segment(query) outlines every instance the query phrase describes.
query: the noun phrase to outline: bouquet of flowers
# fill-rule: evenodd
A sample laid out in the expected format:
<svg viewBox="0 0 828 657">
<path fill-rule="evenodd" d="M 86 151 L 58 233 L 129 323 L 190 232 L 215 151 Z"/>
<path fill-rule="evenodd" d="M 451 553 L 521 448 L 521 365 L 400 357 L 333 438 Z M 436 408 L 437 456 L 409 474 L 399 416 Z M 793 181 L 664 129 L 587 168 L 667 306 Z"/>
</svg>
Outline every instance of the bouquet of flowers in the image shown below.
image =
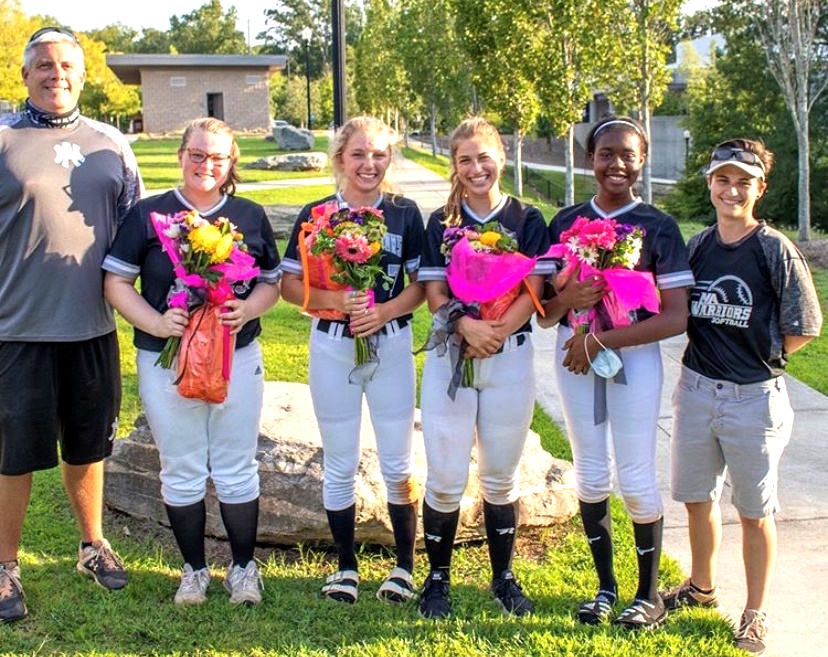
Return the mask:
<svg viewBox="0 0 828 657">
<path fill-rule="evenodd" d="M 497 221 L 490 221 L 479 227 L 461 226 L 449 226 L 444 230 L 441 251 L 447 261 L 446 278 L 453 297 L 461 303 L 448 304 L 443 313 L 438 312 L 435 316 L 432 332 L 424 349 L 434 348 L 435 336 L 444 341 L 455 332 L 454 326 L 461 316 L 467 315 L 482 319 L 496 320 L 503 316 L 519 294 L 521 284 L 534 267 L 536 260 L 519 252 L 519 246 L 516 237 Z M 449 395 L 453 400 L 458 386 L 472 387 L 474 375 L 472 360 L 464 358 L 466 344 L 461 341 L 455 363 L 455 373 L 449 388 Z"/>
<path fill-rule="evenodd" d="M 322 318 L 343 320 L 347 316 L 337 310 L 307 310 L 311 286 L 327 290 L 348 289 L 367 293 L 373 306 L 373 288 L 379 280 L 386 288 L 394 281 L 385 274 L 381 264 L 384 237 L 387 230 L 381 210 L 371 207 L 353 208 L 340 208 L 338 203 L 333 202 L 314 207 L 311 211 L 311 221 L 303 223 L 299 239 L 299 248 L 303 266 L 305 294 L 302 309 Z M 376 362 L 376 351 L 374 343 L 368 338 L 355 336 L 355 365 L 360 366 L 370 362 Z"/>
<path fill-rule="evenodd" d="M 564 259 L 564 267 L 559 275 L 566 281 L 577 269 L 578 281 L 599 274 L 605 279 L 607 291 L 599 304 L 583 313 L 570 311 L 569 317 L 570 326 L 579 333 L 629 325 L 631 321 L 630 313 L 642 307 L 652 312 L 659 312 L 658 294 L 651 272 L 633 271 L 640 259 L 645 231 L 641 227 L 620 223 L 611 218 L 590 220 L 579 215 L 570 228 L 562 233 L 560 243 L 552 246 L 548 256 Z"/>
<path fill-rule="evenodd" d="M 168 295 L 168 306 L 199 312 L 192 313 L 184 337 L 169 337 L 155 364 L 170 369 L 184 344 L 187 358 L 179 358 L 178 377 L 177 382 L 182 395 L 217 402 L 224 400 L 232 366 L 233 342 L 229 327 L 222 326 L 218 321 L 221 305 L 235 296 L 230 283 L 253 279 L 259 272 L 243 241 L 244 236 L 227 218 L 221 217 L 211 223 L 194 211 L 184 211 L 171 215 L 150 212 L 150 219 L 163 248 L 173 264 L 176 280 Z M 211 375 L 209 365 L 202 369 L 199 365 L 216 357 L 203 352 L 217 344 L 221 344 L 220 367 L 221 380 L 218 385 L 203 378 Z"/>
</svg>

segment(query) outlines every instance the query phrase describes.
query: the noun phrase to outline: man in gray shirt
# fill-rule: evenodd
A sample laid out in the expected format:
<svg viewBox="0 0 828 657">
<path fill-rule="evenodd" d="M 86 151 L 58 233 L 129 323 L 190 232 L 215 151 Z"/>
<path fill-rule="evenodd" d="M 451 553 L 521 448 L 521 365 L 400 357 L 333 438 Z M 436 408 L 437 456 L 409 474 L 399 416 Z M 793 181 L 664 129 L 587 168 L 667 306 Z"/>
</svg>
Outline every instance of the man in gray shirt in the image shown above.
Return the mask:
<svg viewBox="0 0 828 657">
<path fill-rule="evenodd" d="M 29 94 L 24 111 L 0 118 L 0 297 L 0 622 L 19 620 L 27 614 L 17 559 L 34 471 L 56 467 L 61 456 L 64 485 L 81 533 L 77 570 L 109 590 L 124 588 L 128 579 L 122 564 L 102 534 L 103 459 L 111 453 L 121 396 L 118 346 L 113 314 L 103 297 L 101 262 L 126 211 L 141 197 L 142 185 L 135 157 L 123 136 L 114 128 L 79 115 L 78 101 L 85 79 L 84 53 L 75 35 L 63 28 L 49 27 L 34 32 L 23 53 L 22 77 Z"/>
</svg>

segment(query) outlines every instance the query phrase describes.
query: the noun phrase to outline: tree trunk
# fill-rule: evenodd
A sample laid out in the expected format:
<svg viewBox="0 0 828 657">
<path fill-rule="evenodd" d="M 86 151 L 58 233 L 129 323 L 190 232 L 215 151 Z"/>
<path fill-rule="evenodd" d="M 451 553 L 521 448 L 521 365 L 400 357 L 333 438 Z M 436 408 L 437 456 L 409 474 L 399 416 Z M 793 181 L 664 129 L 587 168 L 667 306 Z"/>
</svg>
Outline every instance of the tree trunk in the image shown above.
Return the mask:
<svg viewBox="0 0 828 657">
<path fill-rule="evenodd" d="M 514 174 L 514 185 L 515 195 L 519 197 L 523 196 L 522 156 L 522 149 L 523 137 L 519 128 L 516 127 L 513 132 Z"/>
<path fill-rule="evenodd" d="M 570 124 L 567 133 L 565 153 L 565 197 L 564 202 L 567 207 L 575 203 L 574 184 L 574 124 Z"/>
<path fill-rule="evenodd" d="M 432 102 L 430 108 L 430 117 L 429 119 L 432 156 L 436 157 L 437 153 L 436 128 L 436 113 L 437 111 L 435 102 Z"/>
<path fill-rule="evenodd" d="M 809 167 L 810 145 L 808 136 L 809 124 L 809 116 L 807 108 L 801 108 L 802 115 L 800 119 L 801 128 L 797 132 L 798 154 L 798 236 L 800 241 L 805 242 L 810 241 L 810 202 Z"/>
<path fill-rule="evenodd" d="M 642 196 L 645 203 L 652 204 L 652 168 L 651 164 L 652 152 L 650 151 L 644 161 L 642 187 Z M 650 134 L 650 113 L 647 101 L 645 99 L 640 109 L 640 118 L 643 125 L 647 141 L 651 143 Z"/>
</svg>

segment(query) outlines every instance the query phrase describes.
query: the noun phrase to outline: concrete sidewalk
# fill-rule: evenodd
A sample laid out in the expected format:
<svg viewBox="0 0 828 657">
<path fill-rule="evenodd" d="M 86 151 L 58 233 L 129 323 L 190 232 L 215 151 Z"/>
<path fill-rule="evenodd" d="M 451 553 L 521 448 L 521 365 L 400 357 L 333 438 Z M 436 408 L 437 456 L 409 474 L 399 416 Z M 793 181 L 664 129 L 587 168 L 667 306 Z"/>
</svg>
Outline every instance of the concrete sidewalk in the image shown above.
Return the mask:
<svg viewBox="0 0 828 657">
<path fill-rule="evenodd" d="M 779 536 L 779 550 L 769 609 L 770 634 L 767 655 L 781 657 L 809 657 L 823 653 L 822 637 L 808 601 L 818 594 L 817 583 L 828 581 L 828 517 L 825 510 L 828 493 L 828 452 L 824 445 L 825 428 L 828 424 L 828 398 L 790 377 L 786 377 L 792 404 L 796 414 L 793 435 L 782 462 L 780 492 L 782 510 L 776 517 Z M 660 416 L 657 453 L 660 485 L 665 505 L 664 551 L 678 561 L 685 572 L 689 572 L 691 561 L 685 506 L 670 500 L 670 434 L 672 426 L 670 397 L 678 379 L 685 340 L 683 336 L 664 341 L 661 346 L 665 374 Z M 723 541 L 719 562 L 719 581 L 722 611 L 737 623 L 743 609 L 746 595 L 741 550 L 741 531 L 737 514 L 730 503 L 727 488 L 723 505 Z M 553 365 L 556 331 L 535 328 L 534 337 L 538 403 L 563 427 L 563 417 L 557 393 L 557 383 Z"/>
<path fill-rule="evenodd" d="M 770 631 L 767 656 L 786 657 L 812 657 L 825 651 L 819 625 L 819 583 L 828 581 L 828 454 L 824 439 L 828 425 L 828 397 L 787 376 L 788 389 L 796 416 L 793 435 L 782 462 L 780 492 L 782 510 L 778 515 L 779 551 L 769 610 Z M 670 470 L 671 395 L 678 377 L 685 340 L 683 336 L 664 341 L 662 347 L 665 375 L 659 424 L 658 447 L 659 479 L 665 505 L 664 549 L 667 554 L 677 560 L 685 572 L 689 572 L 691 558 L 684 505 L 671 501 L 669 492 Z M 741 550 L 741 532 L 737 516 L 727 497 L 722 505 L 724 525 L 723 542 L 719 564 L 719 582 L 724 613 L 738 622 L 745 602 L 745 589 Z M 444 204 L 450 185 L 441 177 L 405 158 L 396 160 L 397 179 L 402 192 L 420 205 L 425 217 Z M 553 364 L 556 331 L 535 328 L 534 339 L 538 402 L 562 427 L 563 421 Z"/>
</svg>

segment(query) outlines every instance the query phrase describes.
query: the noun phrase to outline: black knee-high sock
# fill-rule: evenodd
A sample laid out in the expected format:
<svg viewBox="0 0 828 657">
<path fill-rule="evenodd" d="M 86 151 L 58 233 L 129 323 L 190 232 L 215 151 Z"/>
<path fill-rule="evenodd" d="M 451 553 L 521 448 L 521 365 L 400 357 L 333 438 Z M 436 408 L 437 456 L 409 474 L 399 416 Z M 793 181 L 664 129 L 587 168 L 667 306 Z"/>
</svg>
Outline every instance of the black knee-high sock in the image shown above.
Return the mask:
<svg viewBox="0 0 828 657">
<path fill-rule="evenodd" d="M 338 555 L 339 563 L 338 570 L 354 570 L 358 568 L 354 541 L 356 509 L 355 504 L 347 508 L 339 511 L 326 510 L 329 525 Z"/>
<path fill-rule="evenodd" d="M 609 499 L 596 503 L 590 503 L 579 501 L 580 511 L 583 525 L 599 580 L 599 588 L 606 591 L 617 592 L 617 581 L 614 573 L 611 516 L 609 510 Z"/>
<path fill-rule="evenodd" d="M 257 535 L 259 508 L 259 497 L 249 502 L 238 504 L 220 503 L 220 511 L 223 522 L 228 535 L 232 553 L 233 565 L 238 565 L 244 568 L 253 559 Z"/>
<path fill-rule="evenodd" d="M 635 523 L 633 525 L 639 572 L 639 582 L 636 597 L 655 601 L 658 597 L 658 581 L 663 529 L 663 517 L 655 522 L 643 524 Z"/>
<path fill-rule="evenodd" d="M 417 507 L 415 503 L 401 505 L 388 503 L 388 509 L 396 546 L 396 566 L 406 570 L 410 573 L 413 572 L 417 522 Z"/>
<path fill-rule="evenodd" d="M 483 506 L 486 531 L 488 542 L 488 549 L 493 577 L 498 579 L 505 570 L 511 569 L 517 528 L 517 503 L 502 505 L 490 504 L 484 500 Z"/>
<path fill-rule="evenodd" d="M 189 564 L 195 571 L 206 567 L 205 544 L 206 509 L 204 500 L 192 504 L 183 506 L 165 505 L 168 518 L 179 549 L 185 562 Z"/>
<path fill-rule="evenodd" d="M 423 503 L 423 525 L 426 549 L 430 564 L 430 570 L 443 570 L 447 575 L 450 569 L 452 552 L 459 519 L 459 509 L 453 512 L 445 513 L 434 510 L 428 504 Z"/>
</svg>

